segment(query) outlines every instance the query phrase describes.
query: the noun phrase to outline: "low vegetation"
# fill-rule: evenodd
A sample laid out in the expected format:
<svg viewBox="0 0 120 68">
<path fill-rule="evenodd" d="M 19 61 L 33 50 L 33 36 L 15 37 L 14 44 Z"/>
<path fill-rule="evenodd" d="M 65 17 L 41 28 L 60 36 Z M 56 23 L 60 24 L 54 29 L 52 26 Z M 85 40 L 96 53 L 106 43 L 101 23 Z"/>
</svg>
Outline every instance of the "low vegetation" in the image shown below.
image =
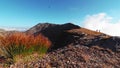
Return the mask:
<svg viewBox="0 0 120 68">
<path fill-rule="evenodd" d="M 13 59 L 11 60 L 17 61 L 21 56 L 23 57 L 33 54 L 37 53 L 38 55 L 45 54 L 46 53 L 48 48 L 50 47 L 51 43 L 48 39 L 41 35 L 41 34 L 37 36 L 30 35 L 22 33 L 13 33 L 15 34 L 10 34 L 4 37 L 1 37 L 0 43 L 1 41 L 0 52 L 1 54 L 0 55 L 5 57 L 6 58 Z M 16 58 L 17 56 L 18 58 L 18 59 Z"/>
</svg>

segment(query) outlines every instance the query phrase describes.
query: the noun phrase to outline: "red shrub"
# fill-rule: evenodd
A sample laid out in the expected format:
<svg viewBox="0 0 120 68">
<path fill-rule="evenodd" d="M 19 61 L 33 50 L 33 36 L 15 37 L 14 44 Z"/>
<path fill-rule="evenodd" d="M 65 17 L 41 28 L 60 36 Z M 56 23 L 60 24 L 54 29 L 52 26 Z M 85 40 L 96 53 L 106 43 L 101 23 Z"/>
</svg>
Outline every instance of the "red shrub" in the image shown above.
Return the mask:
<svg viewBox="0 0 120 68">
<path fill-rule="evenodd" d="M 47 38 L 40 34 L 41 35 L 36 36 L 23 33 L 12 33 L 14 34 L 10 34 L 4 37 L 1 37 L 1 41 L 0 39 L 2 46 L 3 47 L 4 47 L 5 52 L 8 56 L 9 57 L 14 57 L 16 55 L 25 53 L 29 53 L 36 52 L 45 53 L 49 47 L 50 47 L 51 43 L 48 39 L 49 38 Z"/>
<path fill-rule="evenodd" d="M 36 36 L 30 35 L 23 33 L 13 33 L 15 34 L 10 34 L 5 37 L 2 39 L 2 43 L 4 46 L 15 45 L 23 45 L 29 47 L 30 46 L 42 44 L 46 46 L 48 49 L 50 47 L 51 43 L 48 39 L 49 38 L 47 38 L 40 34 L 41 35 Z"/>
</svg>

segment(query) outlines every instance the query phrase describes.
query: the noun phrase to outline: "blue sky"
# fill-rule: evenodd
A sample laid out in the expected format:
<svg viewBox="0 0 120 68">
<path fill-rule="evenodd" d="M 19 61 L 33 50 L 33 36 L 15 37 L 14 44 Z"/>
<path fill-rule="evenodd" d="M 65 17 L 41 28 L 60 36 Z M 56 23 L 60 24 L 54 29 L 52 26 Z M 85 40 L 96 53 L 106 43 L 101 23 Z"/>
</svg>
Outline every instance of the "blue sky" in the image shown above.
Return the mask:
<svg viewBox="0 0 120 68">
<path fill-rule="evenodd" d="M 98 13 L 102 13 L 102 12 L 107 14 L 112 17 L 115 18 L 113 21 L 119 20 L 120 16 L 119 11 L 120 13 L 120 0 L 0 0 L 0 26 L 15 27 L 30 27 L 36 25 L 37 23 L 46 22 L 61 24 L 69 22 L 74 22 L 72 23 L 77 24 L 83 26 L 83 23 L 82 23 L 87 15 L 97 14 Z"/>
</svg>

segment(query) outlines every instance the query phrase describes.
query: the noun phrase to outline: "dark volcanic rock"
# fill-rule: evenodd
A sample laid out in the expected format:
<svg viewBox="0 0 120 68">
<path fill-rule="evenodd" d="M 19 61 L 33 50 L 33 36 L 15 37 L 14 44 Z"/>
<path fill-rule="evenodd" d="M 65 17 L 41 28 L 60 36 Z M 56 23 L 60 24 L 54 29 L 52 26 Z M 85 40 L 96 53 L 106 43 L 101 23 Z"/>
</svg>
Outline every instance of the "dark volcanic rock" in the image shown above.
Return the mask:
<svg viewBox="0 0 120 68">
<path fill-rule="evenodd" d="M 119 52 L 120 50 L 120 38 L 118 37 L 112 37 L 105 39 L 101 39 L 94 42 L 92 42 L 90 46 L 94 45 L 98 45 L 104 48 L 108 48 L 114 51 L 115 51 Z"/>
<path fill-rule="evenodd" d="M 68 45 L 72 43 L 75 45 L 83 45 L 91 47 L 92 46 L 97 45 L 101 47 L 110 49 L 114 51 L 120 51 L 120 39 L 119 37 L 115 37 L 109 36 L 105 34 L 98 32 L 94 31 L 79 27 L 79 26 L 69 23 L 60 25 L 58 24 L 42 23 L 44 24 L 38 24 L 27 31 L 25 32 L 30 34 L 39 35 L 41 32 L 44 36 L 48 37 L 48 39 L 52 42 L 52 46 L 51 46 L 50 50 L 54 50 L 61 47 Z M 68 31 L 70 30 L 71 32 Z"/>
<path fill-rule="evenodd" d="M 69 41 L 69 43 L 73 43 L 74 45 L 84 45 L 84 46 L 88 46 L 88 47 L 94 46 L 96 45 L 100 47 L 102 47 L 106 49 L 111 49 L 112 51 L 115 51 L 115 52 L 120 52 L 120 38 L 118 37 L 111 36 L 107 38 L 104 38 L 103 36 L 99 35 L 98 36 L 90 36 L 86 34 L 73 34 L 73 33 L 72 34 L 67 34 L 70 35 L 69 37 L 66 35 L 66 39 L 68 39 L 66 41 L 68 40 Z M 107 35 L 106 35 L 107 36 Z M 68 38 L 67 38 L 68 37 Z"/>
<path fill-rule="evenodd" d="M 65 38 L 63 39 L 63 36 L 66 37 L 64 34 L 65 31 L 67 31 L 67 30 L 71 30 L 71 29 L 78 29 L 78 28 L 81 28 L 78 26 L 77 25 L 71 24 L 72 23 L 62 24 L 62 25 L 58 25 L 58 24 L 49 24 L 49 23 L 38 24 L 25 32 L 30 34 L 39 35 L 40 33 L 43 34 L 44 36 L 48 37 L 49 40 L 51 41 L 53 46 L 52 46 L 52 49 L 53 49 L 53 47 L 55 48 L 59 48 L 59 47 L 55 46 L 54 45 L 58 44 L 58 43 L 61 43 L 61 40 L 64 40 Z M 62 45 L 60 47 L 62 47 Z M 62 37 L 62 39 L 61 38 Z M 59 45 L 58 45 L 59 46 Z"/>
</svg>

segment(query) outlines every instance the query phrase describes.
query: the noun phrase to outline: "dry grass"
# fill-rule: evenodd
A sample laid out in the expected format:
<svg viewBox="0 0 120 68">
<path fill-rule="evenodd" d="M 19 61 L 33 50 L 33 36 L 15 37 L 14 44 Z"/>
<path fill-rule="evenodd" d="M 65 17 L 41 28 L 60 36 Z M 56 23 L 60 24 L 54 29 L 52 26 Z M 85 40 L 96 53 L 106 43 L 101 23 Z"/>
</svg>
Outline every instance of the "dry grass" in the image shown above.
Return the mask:
<svg viewBox="0 0 120 68">
<path fill-rule="evenodd" d="M 91 30 L 85 28 L 81 28 L 79 29 L 73 29 L 68 31 L 68 32 L 73 33 L 78 33 L 78 34 L 82 33 L 87 34 L 93 36 L 97 36 L 103 34 L 105 33 L 103 33 Z M 111 37 L 108 35 L 104 36 L 107 37 Z"/>
<path fill-rule="evenodd" d="M 100 32 L 89 30 L 85 28 L 79 28 L 81 29 L 77 29 L 69 30 L 68 32 L 81 33 L 81 32 L 87 34 L 96 36 L 97 35 L 103 34 Z"/>
<path fill-rule="evenodd" d="M 14 57 L 14 62 L 19 63 L 26 63 L 39 60 L 41 58 L 46 54 L 40 54 L 36 52 L 36 53 L 31 54 L 27 55 L 18 55 Z"/>
</svg>

